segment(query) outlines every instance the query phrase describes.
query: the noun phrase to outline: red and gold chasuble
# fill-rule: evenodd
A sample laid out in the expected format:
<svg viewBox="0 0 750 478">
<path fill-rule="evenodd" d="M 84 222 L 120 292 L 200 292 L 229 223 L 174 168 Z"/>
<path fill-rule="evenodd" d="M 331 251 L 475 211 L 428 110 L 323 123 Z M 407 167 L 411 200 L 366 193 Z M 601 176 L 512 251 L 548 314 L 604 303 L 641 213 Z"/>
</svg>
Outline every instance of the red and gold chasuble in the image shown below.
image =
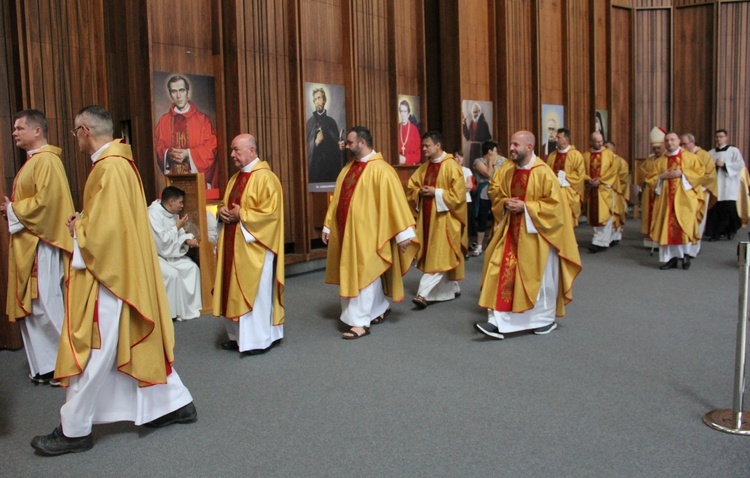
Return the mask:
<svg viewBox="0 0 750 478">
<path fill-rule="evenodd" d="M 224 234 L 224 246 L 222 288 L 222 307 L 221 314 L 224 315 L 227 309 L 229 286 L 232 270 L 232 264 L 234 260 L 235 235 L 239 222 L 224 224 L 225 231 Z M 241 172 L 237 178 L 228 199 L 227 207 L 231 209 L 235 204 L 239 205 L 243 194 L 252 173 L 250 172 Z"/>
<path fill-rule="evenodd" d="M 359 179 L 369 161 L 354 161 L 342 183 L 342 188 L 336 211 L 336 218 L 338 229 L 339 237 L 343 237 L 351 201 L 352 197 Z M 341 243 L 343 248 L 343 240 Z"/>
<path fill-rule="evenodd" d="M 599 213 L 598 209 L 599 205 L 599 193 L 598 188 L 591 187 L 593 188 L 589 188 L 589 209 L 590 223 L 594 226 L 603 226 L 604 224 L 599 223 Z M 590 156 L 590 166 L 589 175 L 590 179 L 597 179 L 601 178 L 601 152 L 592 152 Z M 596 224 L 592 219 L 596 217 Z"/>
<path fill-rule="evenodd" d="M 432 209 L 434 204 L 434 197 L 421 197 L 421 211 L 423 219 L 424 242 L 423 246 L 423 250 L 427 251 L 428 247 L 431 218 Z M 437 163 L 430 162 L 430 163 L 425 174 L 423 185 L 426 186 L 435 187 L 442 161 Z"/>
<path fill-rule="evenodd" d="M 522 223 L 525 219 L 525 214 L 517 214 L 511 213 L 500 269 L 500 275 L 496 298 L 495 311 L 508 312 L 512 311 L 514 291 L 518 261 L 518 246 Z M 521 200 L 525 200 L 525 196 L 531 171 L 526 169 L 516 169 L 511 183 L 511 197 L 517 198 Z"/>
<path fill-rule="evenodd" d="M 558 172 L 565 169 L 565 165 L 567 153 L 568 152 L 562 153 L 558 150 L 557 152 L 553 166 L 553 170 L 556 175 Z"/>
<path fill-rule="evenodd" d="M 668 206 L 668 231 L 667 238 L 668 240 L 667 245 L 680 245 L 686 243 L 683 239 L 683 232 L 676 216 L 674 205 L 676 191 L 681 185 L 682 177 L 667 180 Z M 676 155 L 667 157 L 667 170 L 682 169 L 682 161 L 681 152 L 678 152 Z"/>
<path fill-rule="evenodd" d="M 188 144 L 189 140 L 188 135 L 188 120 L 183 114 L 177 114 L 172 117 L 172 148 L 184 149 L 188 148 Z M 168 158 L 169 165 L 169 169 L 172 173 L 179 174 L 186 174 L 191 172 L 189 162 L 185 161 L 181 163 L 177 163 Z"/>
</svg>

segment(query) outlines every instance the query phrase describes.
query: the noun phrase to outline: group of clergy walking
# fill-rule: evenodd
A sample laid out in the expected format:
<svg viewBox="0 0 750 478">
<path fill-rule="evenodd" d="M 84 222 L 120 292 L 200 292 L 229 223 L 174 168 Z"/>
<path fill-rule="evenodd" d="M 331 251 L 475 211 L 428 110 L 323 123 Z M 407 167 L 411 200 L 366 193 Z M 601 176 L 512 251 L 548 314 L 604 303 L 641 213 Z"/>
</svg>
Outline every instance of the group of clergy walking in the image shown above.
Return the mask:
<svg viewBox="0 0 750 478">
<path fill-rule="evenodd" d="M 75 212 L 59 149 L 47 144 L 47 122 L 42 112 L 24 109 L 14 117 L 13 139 L 29 158 L 16 176 L 11 197 L 4 199 L 1 209 L 11 233 L 7 311 L 11 320 L 20 322 L 32 382 L 68 387 L 59 425 L 52 433 L 35 437 L 31 444 L 38 452 L 49 456 L 92 449 L 92 424 L 120 421 L 155 427 L 196 421 L 197 413 L 190 394 L 173 367 L 174 321 L 199 317 L 202 306 L 199 269 L 185 254 L 200 243 L 185 228 L 189 218 L 182 214 L 185 192 L 171 185 L 148 207 L 130 146 L 113 138 L 113 121 L 106 109 L 91 105 L 78 112 L 72 132 L 82 152 L 90 155 L 93 165 L 84 190 L 82 212 Z M 405 190 L 393 166 L 373 149 L 372 134 L 365 126 L 350 128 L 343 146 L 352 159 L 341 169 L 324 223 L 322 241 L 329 245 L 325 281 L 339 286 L 341 321 L 349 327 L 341 336 L 350 341 L 370 334 L 371 326 L 385 321 L 392 301 L 404 300 L 403 277 L 413 264 L 423 273 L 413 302 L 418 310 L 460 296 L 468 250 L 467 175 L 453 155 L 444 152 L 442 134 L 431 130 L 421 137 L 421 150 L 426 159 L 413 173 Z M 475 324 L 477 331 L 497 340 L 520 330 L 546 335 L 557 327 L 556 318 L 564 316 L 581 263 L 574 231 L 584 207 L 594 235 L 590 252 L 599 252 L 618 239 L 627 208 L 626 171 L 598 132 L 591 135 L 591 150 L 582 155 L 570 143 L 570 130 L 557 129 L 557 149 L 545 162 L 534 154 L 535 136 L 521 130 L 511 137 L 508 160 L 497 166 L 489 181 L 488 192 L 495 223 L 486 248 L 479 305 L 488 314 Z M 237 170 L 228 183 L 217 213 L 222 226 L 216 241 L 217 269 L 213 292 L 213 315 L 224 318 L 228 339 L 220 347 L 244 355 L 263 354 L 280 343 L 284 335 L 285 304 L 283 195 L 280 181 L 260 155 L 256 137 L 241 133 L 231 142 L 230 155 Z M 694 250 L 708 194 L 715 190 L 704 162 L 681 148 L 678 135 L 666 134 L 666 154 L 650 159 L 647 185 L 649 235 L 660 245 L 660 257 L 668 266 L 681 257 L 686 269 Z M 723 149 L 714 164 L 729 177 L 718 185 L 718 199 L 736 175 L 732 150 Z"/>
</svg>

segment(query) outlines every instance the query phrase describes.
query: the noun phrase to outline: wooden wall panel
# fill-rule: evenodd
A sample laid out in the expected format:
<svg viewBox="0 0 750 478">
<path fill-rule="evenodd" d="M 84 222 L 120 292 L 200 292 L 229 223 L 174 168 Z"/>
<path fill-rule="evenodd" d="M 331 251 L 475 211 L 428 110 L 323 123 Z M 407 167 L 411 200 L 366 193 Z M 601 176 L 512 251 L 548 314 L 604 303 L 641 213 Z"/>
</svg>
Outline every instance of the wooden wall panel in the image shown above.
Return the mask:
<svg viewBox="0 0 750 478">
<path fill-rule="evenodd" d="M 503 88 L 500 93 L 503 97 L 500 102 L 499 120 L 496 124 L 494 133 L 503 152 L 507 152 L 507 146 L 513 133 L 520 130 L 529 130 L 537 134 L 538 125 L 535 119 L 539 117 L 539 113 L 535 111 L 537 107 L 536 92 L 533 87 L 534 81 L 533 76 L 534 48 L 535 42 L 532 17 L 533 11 L 531 2 L 523 0 L 508 0 L 498 7 L 498 49 L 502 50 L 501 57 L 505 61 L 499 67 L 498 75 L 504 75 Z"/>
<path fill-rule="evenodd" d="M 291 131 L 296 119 L 294 115 L 297 86 L 291 73 L 292 61 L 290 55 L 291 43 L 295 37 L 289 30 L 291 24 L 290 17 L 294 7 L 291 0 L 279 0 L 271 2 L 259 2 L 252 0 L 240 0 L 236 4 L 237 74 L 237 82 L 227 89 L 228 104 L 238 112 L 237 117 L 238 125 L 232 128 L 232 136 L 241 132 L 249 132 L 257 137 L 260 157 L 267 161 L 282 183 L 285 206 L 285 242 L 295 242 L 295 238 L 301 239 L 297 230 L 300 221 L 294 221 L 295 204 L 299 204 L 297 197 L 301 193 L 296 172 L 303 171 L 305 159 L 294 151 L 299 142 L 289 140 L 300 133 Z M 234 174 L 236 168 L 232 164 L 231 173 Z"/>
<path fill-rule="evenodd" d="M 18 46 L 21 59 L 22 107 L 39 109 L 45 112 L 49 125 L 48 141 L 63 148 L 63 158 L 76 207 L 80 207 L 83 189 L 90 165 L 85 156 L 79 153 L 75 140 L 68 132 L 72 127 L 75 115 L 80 108 L 94 103 L 108 107 L 107 72 L 104 51 L 104 20 L 102 2 L 94 0 L 71 2 L 52 2 L 33 0 L 25 2 L 17 2 L 18 21 L 20 25 Z"/>
<path fill-rule="evenodd" d="M 636 11 L 635 32 L 635 69 L 634 73 L 635 91 L 635 120 L 634 129 L 635 145 L 635 157 L 647 157 L 651 152 L 648 135 L 653 126 L 660 126 L 670 130 L 670 9 L 657 9 Z"/>
<path fill-rule="evenodd" d="M 673 59 L 674 73 L 673 84 L 674 120 L 671 128 L 679 132 L 689 132 L 695 135 L 697 143 L 708 150 L 713 143 L 712 117 L 713 113 L 713 64 L 714 9 L 712 5 L 674 9 L 674 54 Z"/>
<path fill-rule="evenodd" d="M 593 45 L 592 76 L 592 87 L 594 91 L 594 100 L 593 109 L 600 109 L 609 110 L 610 104 L 610 97 L 608 77 L 611 73 L 608 52 L 607 16 L 608 12 L 607 3 L 602 1 L 592 1 L 590 5 L 592 21 L 591 25 L 593 29 Z"/>
<path fill-rule="evenodd" d="M 591 25 L 589 4 L 588 0 L 569 0 L 565 3 L 567 8 L 568 66 L 567 76 L 568 80 L 567 102 L 565 113 L 565 124 L 571 131 L 573 143 L 579 150 L 584 151 L 588 149 L 589 135 L 593 128 L 594 115 L 593 100 L 593 91 L 591 87 L 592 70 L 591 65 Z M 596 78 L 597 83 L 606 81 L 606 76 Z"/>
<path fill-rule="evenodd" d="M 492 101 L 491 94 L 489 56 L 491 51 L 490 40 L 490 23 L 489 6 L 488 2 L 475 0 L 459 0 L 458 4 L 459 10 L 459 16 L 457 24 L 457 31 L 449 35 L 458 35 L 460 60 L 460 81 L 461 99 L 469 99 L 485 101 Z"/>
<path fill-rule="evenodd" d="M 372 133 L 375 149 L 383 153 L 386 160 L 394 164 L 398 164 L 398 157 L 391 157 L 396 151 L 393 114 L 396 92 L 390 91 L 388 24 L 388 0 L 351 0 L 351 35 L 354 69 L 354 75 L 350 98 L 352 103 L 350 106 L 353 110 L 352 125 L 359 124 L 367 126 Z"/>
<path fill-rule="evenodd" d="M 3 180 L 0 184 L 0 196 L 10 196 L 20 154 L 15 146 L 11 136 L 13 113 L 19 109 L 18 104 L 19 93 L 17 57 L 14 53 L 14 21 L 15 13 L 14 4 L 10 2 L 0 2 L 0 164 L 2 164 Z M 3 291 L 0 295 L 0 349 L 18 349 L 21 345 L 21 340 L 19 326 L 9 324 L 6 312 L 6 299 L 5 288 L 8 278 L 9 233 L 4 220 L 0 229 L 0 282 Z"/>
<path fill-rule="evenodd" d="M 632 136 L 633 132 L 632 125 L 632 74 L 631 61 L 633 50 L 632 11 L 624 8 L 611 8 L 611 22 L 612 30 L 610 35 L 612 47 L 611 52 L 611 63 L 612 67 L 611 76 L 611 107 L 609 113 L 609 136 L 617 144 L 617 153 L 629 161 L 633 159 Z"/>
<path fill-rule="evenodd" d="M 559 0 L 539 0 L 539 56 L 540 74 L 539 78 L 540 88 L 540 100 L 542 104 L 551 104 L 562 105 L 564 101 L 564 86 L 565 82 L 564 67 L 566 55 L 564 46 L 563 29 L 563 2 Z"/>
<path fill-rule="evenodd" d="M 719 5 L 718 42 L 716 51 L 721 52 L 718 56 L 717 75 L 717 107 L 716 128 L 728 129 L 731 143 L 741 149 L 747 162 L 750 157 L 750 60 L 750 1 L 740 3 L 723 3 Z"/>
<path fill-rule="evenodd" d="M 397 94 L 405 94 L 415 96 L 420 96 L 423 90 L 424 74 L 423 24 L 422 17 L 423 13 L 421 0 L 394 1 L 394 16 L 395 32 L 393 40 L 395 44 L 395 64 L 397 81 L 396 86 Z M 424 102 L 422 108 L 422 120 L 424 123 Z M 398 109 L 394 107 L 394 114 L 397 115 Z"/>
</svg>

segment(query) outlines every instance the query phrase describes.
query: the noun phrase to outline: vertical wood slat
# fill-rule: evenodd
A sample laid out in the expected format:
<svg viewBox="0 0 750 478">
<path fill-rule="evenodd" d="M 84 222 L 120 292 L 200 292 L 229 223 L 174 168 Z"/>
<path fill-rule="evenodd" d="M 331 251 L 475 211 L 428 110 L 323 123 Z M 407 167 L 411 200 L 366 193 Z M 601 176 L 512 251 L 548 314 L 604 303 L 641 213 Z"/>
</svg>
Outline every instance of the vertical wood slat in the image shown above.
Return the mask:
<svg viewBox="0 0 750 478">
<path fill-rule="evenodd" d="M 588 149 L 588 138 L 593 126 L 592 92 L 590 87 L 591 69 L 589 50 L 590 46 L 590 27 L 588 4 L 588 0 L 569 0 L 566 2 L 568 25 L 568 50 L 567 93 L 568 103 L 565 110 L 565 123 L 567 128 L 571 130 L 573 143 L 580 150 L 584 151 Z M 602 76 L 599 81 L 605 81 Z"/>
<path fill-rule="evenodd" d="M 708 149 L 713 142 L 712 120 L 713 98 L 709 93 L 713 91 L 713 73 L 710 60 L 713 54 L 714 21 L 713 16 L 713 7 L 708 5 L 674 9 L 674 64 L 673 97 L 674 119 L 672 128 L 679 132 L 689 132 L 695 135 L 698 144 Z"/>
<path fill-rule="evenodd" d="M 616 142 L 618 154 L 629 161 L 633 160 L 632 139 L 632 125 L 631 121 L 632 109 L 632 94 L 631 83 L 632 73 L 631 64 L 633 41 L 633 35 L 631 27 L 633 12 L 629 9 L 613 7 L 611 11 L 611 20 L 612 30 L 610 34 L 612 47 L 611 58 L 612 67 L 611 78 L 611 107 L 609 113 L 609 136 Z"/>
<path fill-rule="evenodd" d="M 741 149 L 746 162 L 750 156 L 750 68 L 748 60 L 750 53 L 750 3 L 719 3 L 719 14 L 717 48 L 719 54 L 717 69 L 717 127 L 729 130 L 730 142 Z"/>
</svg>

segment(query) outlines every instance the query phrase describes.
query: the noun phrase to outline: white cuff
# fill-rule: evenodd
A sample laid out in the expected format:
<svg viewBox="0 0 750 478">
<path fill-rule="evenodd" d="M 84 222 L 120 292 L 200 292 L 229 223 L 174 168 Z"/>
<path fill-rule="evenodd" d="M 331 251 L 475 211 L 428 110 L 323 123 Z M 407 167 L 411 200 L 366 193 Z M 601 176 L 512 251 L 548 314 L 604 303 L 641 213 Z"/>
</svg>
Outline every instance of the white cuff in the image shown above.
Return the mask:
<svg viewBox="0 0 750 478">
<path fill-rule="evenodd" d="M 654 191 L 656 195 L 660 195 L 662 187 L 663 181 L 660 177 L 658 180 L 657 186 Z"/>
<path fill-rule="evenodd" d="M 524 212 L 526 224 L 527 233 L 532 234 L 537 234 L 538 232 L 526 208 L 525 203 L 524 206 Z"/>
<path fill-rule="evenodd" d="M 322 233 L 326 234 L 330 234 L 330 229 L 328 227 L 324 226 L 322 230 Z"/>
<path fill-rule="evenodd" d="M 417 236 L 416 235 L 412 227 L 408 227 L 408 228 L 398 234 L 397 234 L 395 239 L 397 243 L 400 243 L 406 240 L 413 239 Z"/>
<path fill-rule="evenodd" d="M 559 170 L 561 171 L 558 171 L 558 178 L 561 187 L 570 187 L 570 183 L 567 181 L 565 172 L 563 170 Z"/>
<path fill-rule="evenodd" d="M 71 268 L 78 270 L 82 270 L 86 269 L 86 265 L 81 253 L 77 240 L 74 233 L 73 254 L 71 260 Z"/>
<path fill-rule="evenodd" d="M 9 203 L 6 210 L 7 214 L 8 226 L 10 234 L 14 234 L 23 230 L 25 227 L 18 219 L 16 215 L 13 210 L 12 203 Z"/>
<path fill-rule="evenodd" d="M 256 242 L 257 241 L 255 237 L 246 229 L 241 221 L 240 220 L 239 224 L 244 237 L 246 243 Z"/>
<path fill-rule="evenodd" d="M 693 189 L 693 187 L 687 179 L 685 175 L 684 174 L 681 176 L 682 184 L 685 191 Z"/>
<path fill-rule="evenodd" d="M 436 211 L 439 212 L 444 212 L 449 211 L 449 209 L 445 203 L 443 199 L 443 194 L 444 190 L 442 189 L 435 189 L 435 193 Z"/>
</svg>

